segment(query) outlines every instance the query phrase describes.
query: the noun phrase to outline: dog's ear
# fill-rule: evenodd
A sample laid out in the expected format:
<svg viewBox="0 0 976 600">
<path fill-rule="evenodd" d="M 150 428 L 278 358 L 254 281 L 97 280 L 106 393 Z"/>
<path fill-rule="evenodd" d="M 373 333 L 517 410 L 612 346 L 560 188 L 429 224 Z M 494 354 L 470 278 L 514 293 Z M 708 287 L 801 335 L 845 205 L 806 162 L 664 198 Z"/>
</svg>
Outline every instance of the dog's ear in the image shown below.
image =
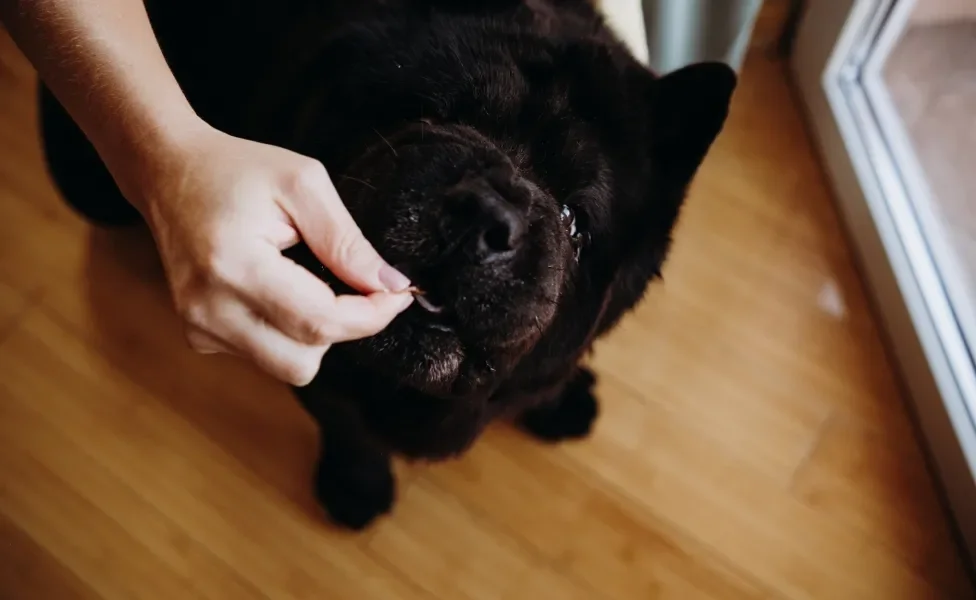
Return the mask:
<svg viewBox="0 0 976 600">
<path fill-rule="evenodd" d="M 737 84 L 737 76 L 734 70 L 726 64 L 718 62 L 702 62 L 678 69 L 657 79 L 651 87 L 651 130 L 653 153 L 658 165 L 670 176 L 686 182 L 693 176 L 725 123 L 729 110 L 732 96 Z"/>
</svg>

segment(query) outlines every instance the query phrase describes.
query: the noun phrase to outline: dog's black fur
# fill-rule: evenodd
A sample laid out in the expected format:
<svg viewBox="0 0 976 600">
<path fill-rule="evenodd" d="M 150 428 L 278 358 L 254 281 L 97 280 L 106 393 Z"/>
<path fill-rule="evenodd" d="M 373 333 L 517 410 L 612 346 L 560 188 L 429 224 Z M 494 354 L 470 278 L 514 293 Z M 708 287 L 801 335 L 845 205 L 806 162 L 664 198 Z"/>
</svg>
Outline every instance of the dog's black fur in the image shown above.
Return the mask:
<svg viewBox="0 0 976 600">
<path fill-rule="evenodd" d="M 385 258 L 406 273 L 443 310 L 435 314 L 416 303 L 376 337 L 337 346 L 327 354 L 318 377 L 296 395 L 322 427 L 322 452 L 315 480 L 318 497 L 336 522 L 358 530 L 392 508 L 395 492 L 390 456 L 439 460 L 465 452 L 491 420 L 510 417 L 532 434 L 549 442 L 586 436 L 597 414 L 592 374 L 576 365 L 592 343 L 637 303 L 662 266 L 685 191 L 726 119 L 736 75 L 723 64 L 698 64 L 659 78 L 641 66 L 611 33 L 590 3 L 583 0 L 359 0 L 355 1 L 153 0 L 147 6 L 169 63 L 194 107 L 210 123 L 230 133 L 287 147 L 322 160 L 363 231 Z M 68 201 L 81 208 L 83 197 L 118 195 L 92 150 L 47 91 L 42 89 L 42 111 L 48 167 Z M 303 244 L 288 254 L 342 291 L 348 291 L 325 271 Z M 106 223 L 123 221 L 132 214 L 91 210 L 86 215 Z"/>
</svg>

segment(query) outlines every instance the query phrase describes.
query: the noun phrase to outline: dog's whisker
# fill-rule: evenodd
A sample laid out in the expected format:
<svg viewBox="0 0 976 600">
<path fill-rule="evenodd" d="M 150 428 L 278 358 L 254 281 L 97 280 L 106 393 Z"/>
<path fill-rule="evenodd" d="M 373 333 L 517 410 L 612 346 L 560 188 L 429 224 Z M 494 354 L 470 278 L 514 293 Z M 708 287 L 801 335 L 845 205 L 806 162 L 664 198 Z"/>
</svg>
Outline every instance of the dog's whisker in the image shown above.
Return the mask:
<svg viewBox="0 0 976 600">
<path fill-rule="evenodd" d="M 367 181 L 361 179 L 346 175 L 340 175 L 339 177 L 342 179 L 350 180 L 361 184 L 375 191 L 378 189 Z"/>
<path fill-rule="evenodd" d="M 544 268 L 552 272 L 562 273 L 566 272 L 567 269 L 564 267 L 560 267 L 549 265 L 551 266 L 545 266 Z"/>
<path fill-rule="evenodd" d="M 544 334 L 544 330 L 538 316 L 534 316 L 534 323 L 535 327 L 538 332 L 538 333 L 541 338 Z"/>
<path fill-rule="evenodd" d="M 388 139 L 383 136 L 379 131 L 374 128 L 373 130 L 376 135 L 380 137 L 383 141 L 388 146 L 395 157 L 400 158 L 397 152 L 393 146 Z"/>
</svg>

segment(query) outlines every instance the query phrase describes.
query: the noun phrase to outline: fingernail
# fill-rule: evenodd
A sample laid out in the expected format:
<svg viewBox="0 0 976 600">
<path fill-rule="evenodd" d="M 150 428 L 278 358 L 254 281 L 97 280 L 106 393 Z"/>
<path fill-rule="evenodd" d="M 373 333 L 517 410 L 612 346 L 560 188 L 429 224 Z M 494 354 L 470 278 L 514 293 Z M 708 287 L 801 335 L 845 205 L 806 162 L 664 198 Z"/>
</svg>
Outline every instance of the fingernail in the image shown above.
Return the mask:
<svg viewBox="0 0 976 600">
<path fill-rule="evenodd" d="M 404 290 L 410 285 L 410 280 L 404 275 L 389 265 L 385 265 L 380 269 L 379 276 L 380 283 L 385 286 L 387 290 L 397 292 Z"/>
</svg>

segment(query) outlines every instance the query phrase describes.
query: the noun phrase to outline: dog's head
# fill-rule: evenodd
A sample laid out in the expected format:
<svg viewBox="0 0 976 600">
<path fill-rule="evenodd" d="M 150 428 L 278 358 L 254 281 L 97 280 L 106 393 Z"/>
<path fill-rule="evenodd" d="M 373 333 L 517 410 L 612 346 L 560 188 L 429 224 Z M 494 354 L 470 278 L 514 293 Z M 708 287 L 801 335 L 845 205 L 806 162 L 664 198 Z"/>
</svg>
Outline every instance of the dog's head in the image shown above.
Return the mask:
<svg viewBox="0 0 976 600">
<path fill-rule="evenodd" d="M 347 45 L 342 67 L 331 66 L 326 104 L 303 130 L 308 153 L 322 157 L 351 213 L 379 252 L 420 288 L 423 294 L 381 334 L 333 349 L 380 377 L 436 396 L 459 397 L 498 386 L 531 355 L 533 366 L 573 361 L 597 334 L 637 302 L 662 263 L 686 188 L 726 119 L 736 75 L 724 64 L 698 64 L 657 79 L 617 47 L 597 44 L 509 48 L 488 38 L 472 40 L 449 30 L 418 37 L 416 30 L 398 40 L 374 32 Z"/>
</svg>

